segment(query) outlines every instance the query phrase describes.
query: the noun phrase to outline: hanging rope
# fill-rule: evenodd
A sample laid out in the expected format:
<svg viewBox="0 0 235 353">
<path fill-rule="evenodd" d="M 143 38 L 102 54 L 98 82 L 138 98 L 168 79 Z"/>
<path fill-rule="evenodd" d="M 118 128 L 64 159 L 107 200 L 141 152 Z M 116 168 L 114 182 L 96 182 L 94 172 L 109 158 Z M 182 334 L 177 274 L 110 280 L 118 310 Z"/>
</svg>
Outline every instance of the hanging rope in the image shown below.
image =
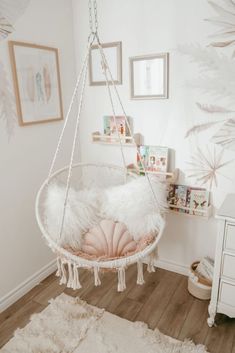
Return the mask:
<svg viewBox="0 0 235 353">
<path fill-rule="evenodd" d="M 112 85 L 125 118 L 125 122 L 132 140 L 136 147 L 138 157 L 147 179 L 155 202 L 159 207 L 159 204 L 144 164 L 143 160 L 136 143 L 123 105 L 109 66 L 102 46 L 100 42 L 98 34 L 97 5 L 96 0 L 93 0 L 93 10 L 94 14 L 92 16 L 92 1 L 88 0 L 89 10 L 90 36 L 89 34 L 88 40 L 87 51 L 84 58 L 80 72 L 77 79 L 75 87 L 66 117 L 65 121 L 51 165 L 49 172 L 48 181 L 52 174 L 57 156 L 59 152 L 66 127 L 71 113 L 81 80 L 82 78 L 82 84 L 75 130 L 72 147 L 68 172 L 68 175 L 66 184 L 65 197 L 59 236 L 61 239 L 64 224 L 69 191 L 71 181 L 75 150 L 78 137 L 80 119 L 87 75 L 88 68 L 89 54 L 93 43 L 96 39 L 102 62 L 103 71 L 111 105 L 115 126 L 118 136 L 125 173 L 125 178 L 127 175 L 127 167 L 124 154 L 122 137 L 119 131 L 111 88 Z"/>
<path fill-rule="evenodd" d="M 72 173 L 72 169 L 74 158 L 74 156 L 76 145 L 79 130 L 79 126 L 81 111 L 83 102 L 83 98 L 84 94 L 86 81 L 88 68 L 88 57 L 87 57 L 83 79 L 81 94 L 80 98 L 78 111 L 76 124 L 73 142 L 71 156 L 70 160 L 69 169 L 67 180 L 65 198 L 62 219 L 60 231 L 60 237 L 61 239 L 63 229 L 65 216 L 67 203 L 68 199 L 68 196 L 70 185 Z"/>
<path fill-rule="evenodd" d="M 118 127 L 115 110 L 113 100 L 109 82 L 107 74 L 107 67 L 106 62 L 102 61 L 103 72 L 105 77 L 106 84 L 106 88 L 107 86 L 109 96 L 112 109 L 115 126 L 115 128 L 118 134 L 118 138 L 121 150 L 122 159 L 125 171 L 125 175 L 126 173 L 127 166 L 126 164 L 124 152 L 122 138 L 120 133 Z M 101 55 L 102 56 L 102 60 L 103 60 L 103 56 Z"/>
<path fill-rule="evenodd" d="M 130 136 L 132 141 L 135 145 L 137 150 L 137 154 L 144 172 L 145 176 L 147 179 L 155 202 L 157 206 L 158 207 L 159 207 L 159 203 L 150 180 L 149 176 L 144 164 L 143 159 L 140 153 L 137 145 L 135 141 L 133 133 L 129 123 L 127 115 L 123 105 L 118 91 L 115 83 L 104 52 L 103 48 L 101 44 L 97 33 L 95 34 L 97 41 L 98 47 L 100 51 L 101 57 L 105 67 L 109 74 L 111 82 L 117 97 L 118 101 L 120 105 L 125 118 L 125 122 L 128 128 Z M 119 142 L 121 149 L 122 154 L 124 154 L 123 151 L 123 147 L 121 139 L 119 133 Z M 107 77 L 107 72 L 105 76 L 107 86 L 110 88 L 109 81 Z M 115 122 L 116 120 L 116 116 L 114 114 L 114 116 Z M 111 104 L 113 104 L 112 101 L 111 99 Z M 116 122 L 116 126 L 117 126 L 117 122 Z M 125 164 L 125 160 L 124 158 L 124 162 Z"/>
<path fill-rule="evenodd" d="M 88 61 L 91 46 L 95 39 L 95 36 L 91 33 L 89 37 L 88 38 L 88 42 L 87 49 L 82 65 L 81 69 L 78 76 L 72 96 L 70 104 L 66 115 L 64 124 L 60 135 L 55 153 L 50 167 L 49 172 L 48 179 L 51 177 L 54 167 L 60 148 L 63 138 L 65 130 L 67 126 L 68 121 L 76 98 L 81 79 Z"/>
<path fill-rule="evenodd" d="M 93 6 L 91 0 L 88 1 L 89 15 L 89 19 L 90 33 L 92 33 L 94 34 L 98 32 L 98 27 L 97 4 L 96 0 L 93 0 Z M 92 12 L 92 8 L 93 10 L 93 15 Z M 94 21 L 93 19 L 94 16 Z"/>
<path fill-rule="evenodd" d="M 62 141 L 64 134 L 70 115 L 78 90 L 78 89 L 80 82 L 87 60 L 88 54 L 89 56 L 89 51 L 88 51 L 85 57 L 83 64 L 74 89 L 72 97 L 67 114 L 65 120 L 63 128 L 61 132 L 56 150 L 53 158 L 49 172 L 48 179 L 51 177 L 54 167 L 57 156 L 59 152 Z"/>
</svg>

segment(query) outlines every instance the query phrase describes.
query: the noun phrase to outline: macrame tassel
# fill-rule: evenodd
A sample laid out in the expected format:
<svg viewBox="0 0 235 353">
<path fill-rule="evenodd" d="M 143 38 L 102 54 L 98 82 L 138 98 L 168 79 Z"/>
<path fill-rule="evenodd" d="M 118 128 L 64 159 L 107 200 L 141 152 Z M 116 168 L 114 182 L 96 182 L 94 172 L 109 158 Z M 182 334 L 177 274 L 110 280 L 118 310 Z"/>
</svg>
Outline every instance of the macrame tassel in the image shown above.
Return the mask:
<svg viewBox="0 0 235 353">
<path fill-rule="evenodd" d="M 61 260 L 58 256 L 57 259 L 57 270 L 56 275 L 57 277 L 61 277 L 62 276 L 61 261 Z"/>
<path fill-rule="evenodd" d="M 155 254 L 154 252 L 150 254 L 148 258 L 148 262 L 147 271 L 150 273 L 155 272 L 154 259 L 155 261 Z"/>
<path fill-rule="evenodd" d="M 148 266 L 147 268 L 148 272 L 155 272 L 155 261 L 158 257 L 158 247 L 149 255 L 149 259 Z"/>
<path fill-rule="evenodd" d="M 65 265 L 65 261 L 64 263 L 62 259 L 61 261 L 61 270 L 62 274 L 60 282 L 60 285 L 68 283 L 67 282 L 67 277 Z"/>
<path fill-rule="evenodd" d="M 145 283 L 143 273 L 143 264 L 140 260 L 137 264 L 137 284 L 139 285 L 143 285 Z"/>
<path fill-rule="evenodd" d="M 95 286 L 99 286 L 101 285 L 101 281 L 99 277 L 99 269 L 98 267 L 94 267 L 94 282 Z"/>
<path fill-rule="evenodd" d="M 74 277 L 72 287 L 74 290 L 82 288 L 79 278 L 78 266 L 75 263 L 73 266 L 73 279 Z"/>
<path fill-rule="evenodd" d="M 68 262 L 68 275 L 69 273 L 67 285 L 68 288 L 72 288 L 74 280 L 74 276 L 73 275 L 74 273 L 72 267 L 72 263 L 70 262 Z"/>
<path fill-rule="evenodd" d="M 118 271 L 118 292 L 121 292 L 125 290 L 126 288 L 125 273 L 125 268 L 119 268 Z"/>
</svg>

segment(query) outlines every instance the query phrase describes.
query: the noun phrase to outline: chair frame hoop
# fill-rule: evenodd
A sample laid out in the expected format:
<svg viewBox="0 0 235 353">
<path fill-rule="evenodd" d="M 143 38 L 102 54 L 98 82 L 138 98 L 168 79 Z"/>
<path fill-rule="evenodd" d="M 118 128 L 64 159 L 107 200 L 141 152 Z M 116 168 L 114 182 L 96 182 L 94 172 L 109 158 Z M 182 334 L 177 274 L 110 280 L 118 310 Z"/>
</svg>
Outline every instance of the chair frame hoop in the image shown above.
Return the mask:
<svg viewBox="0 0 235 353">
<path fill-rule="evenodd" d="M 35 210 L 36 218 L 42 235 L 47 242 L 50 248 L 60 257 L 75 264 L 79 267 L 90 268 L 94 268 L 94 267 L 107 269 L 114 268 L 116 269 L 126 267 L 132 264 L 142 260 L 154 251 L 158 244 L 162 236 L 165 225 L 165 221 L 163 220 L 161 229 L 159 231 L 153 243 L 149 245 L 141 251 L 135 254 L 117 259 L 111 260 L 89 260 L 79 256 L 73 254 L 59 245 L 51 238 L 49 233 L 44 227 L 40 212 L 40 201 L 42 194 L 45 189 L 54 178 L 61 173 L 69 169 L 69 166 L 66 166 L 56 171 L 48 178 L 44 182 L 41 186 L 38 192 L 36 197 Z M 118 170 L 123 171 L 123 175 L 126 175 L 126 171 L 125 168 L 116 165 L 103 163 L 78 163 L 73 165 L 73 169 L 79 167 L 105 167 Z M 127 173 L 133 177 L 137 176 L 133 173 L 128 171 Z"/>
</svg>

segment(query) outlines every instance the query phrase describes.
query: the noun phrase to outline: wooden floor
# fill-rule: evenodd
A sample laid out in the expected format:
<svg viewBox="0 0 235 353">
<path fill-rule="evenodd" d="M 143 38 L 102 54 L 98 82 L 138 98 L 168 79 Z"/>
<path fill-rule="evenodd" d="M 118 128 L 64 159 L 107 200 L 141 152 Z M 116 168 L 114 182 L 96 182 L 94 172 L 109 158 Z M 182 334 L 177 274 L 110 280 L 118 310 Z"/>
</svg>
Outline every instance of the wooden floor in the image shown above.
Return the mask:
<svg viewBox="0 0 235 353">
<path fill-rule="evenodd" d="M 235 320 L 221 315 L 217 318 L 218 326 L 213 328 L 209 328 L 206 323 L 208 302 L 199 300 L 192 297 L 187 290 L 187 277 L 157 268 L 155 273 L 149 273 L 145 270 L 145 285 L 141 286 L 136 285 L 136 266 L 131 266 L 126 274 L 127 290 L 122 293 L 117 293 L 116 288 L 116 276 L 112 273 L 106 273 L 102 278 L 102 286 L 95 288 L 93 285 L 93 276 L 88 272 L 83 272 L 81 276 L 81 281 L 84 287 L 78 291 L 71 290 L 59 285 L 58 280 L 54 275 L 50 276 L 32 290 L 26 295 L 0 315 L 0 347 L 4 345 L 12 336 L 16 328 L 25 326 L 29 320 L 30 316 L 34 313 L 41 312 L 48 304 L 48 300 L 57 296 L 63 292 L 72 296 L 79 296 L 91 304 L 103 308 L 112 313 L 132 321 L 145 321 L 153 330 L 156 326 L 163 333 L 181 340 L 186 338 L 190 338 L 196 343 L 202 343 L 206 345 L 210 353 L 235 353 Z"/>
</svg>

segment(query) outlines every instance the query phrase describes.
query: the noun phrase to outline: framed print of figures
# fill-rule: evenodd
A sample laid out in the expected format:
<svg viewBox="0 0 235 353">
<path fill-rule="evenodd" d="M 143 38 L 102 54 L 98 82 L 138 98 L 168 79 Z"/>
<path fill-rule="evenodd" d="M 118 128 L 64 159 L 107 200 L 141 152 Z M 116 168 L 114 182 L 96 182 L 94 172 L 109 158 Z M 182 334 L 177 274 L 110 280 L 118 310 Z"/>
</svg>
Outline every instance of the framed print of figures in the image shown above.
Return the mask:
<svg viewBox="0 0 235 353">
<path fill-rule="evenodd" d="M 114 42 L 112 43 L 108 43 L 102 44 L 103 51 L 105 56 L 113 78 L 115 84 L 122 84 L 122 42 Z M 90 52 L 89 63 L 89 80 L 91 86 L 95 86 L 106 85 L 105 77 L 103 71 L 101 54 L 99 50 L 98 45 L 92 45 Z"/>
<path fill-rule="evenodd" d="M 9 41 L 9 48 L 16 99 L 17 111 L 20 125 L 26 125 L 63 120 L 63 111 L 61 89 L 59 66 L 58 50 L 54 48 L 21 42 Z"/>
<path fill-rule="evenodd" d="M 168 98 L 168 79 L 169 53 L 161 53 L 152 55 L 132 57 L 130 59 L 130 81 L 131 99 L 164 99 Z"/>
</svg>

